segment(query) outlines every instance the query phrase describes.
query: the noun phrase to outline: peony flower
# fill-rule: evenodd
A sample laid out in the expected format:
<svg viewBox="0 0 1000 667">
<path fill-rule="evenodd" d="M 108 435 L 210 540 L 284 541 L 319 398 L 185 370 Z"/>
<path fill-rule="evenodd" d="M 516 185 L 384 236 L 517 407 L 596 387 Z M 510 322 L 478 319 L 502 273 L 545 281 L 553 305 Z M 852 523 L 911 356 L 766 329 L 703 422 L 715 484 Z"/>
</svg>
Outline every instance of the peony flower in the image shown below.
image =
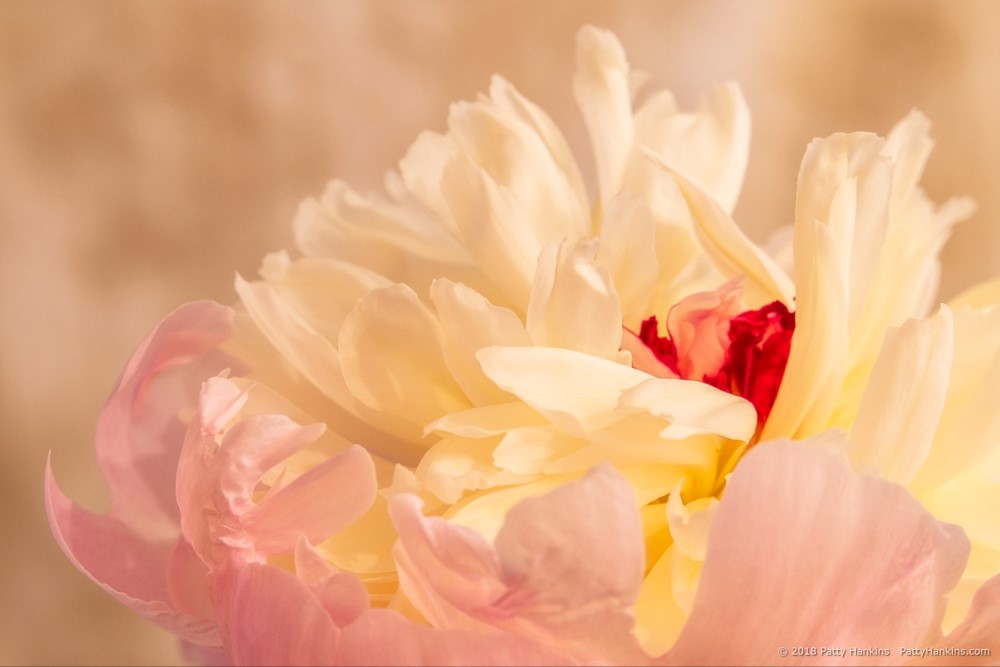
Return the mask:
<svg viewBox="0 0 1000 667">
<path fill-rule="evenodd" d="M 757 664 L 783 661 L 810 662 L 899 662 L 901 647 L 925 646 L 948 658 L 962 650 L 1000 647 L 1000 522 L 993 507 L 1000 477 L 1000 418 L 992 415 L 1000 373 L 1000 282 L 980 286 L 934 312 L 940 245 L 972 205 L 959 199 L 935 208 L 917 185 L 930 145 L 924 118 L 913 112 L 884 139 L 861 132 L 814 141 L 803 159 L 794 224 L 773 256 L 746 238 L 731 218 L 746 163 L 750 119 L 736 86 L 716 87 L 693 114 L 680 112 L 666 90 L 637 103 L 638 78 L 612 34 L 586 27 L 578 37 L 574 91 L 590 133 L 598 178 L 592 202 L 568 145 L 550 119 L 500 77 L 486 96 L 451 107 L 446 134 L 423 133 L 386 181 L 387 197 L 363 197 L 339 181 L 302 207 L 294 225 L 301 258 L 278 252 L 265 258 L 259 281 L 237 280 L 238 310 L 205 302 L 179 308 L 139 347 L 100 418 L 96 449 L 114 501 L 109 515 L 93 515 L 66 498 L 46 471 L 46 501 L 53 532 L 69 559 L 117 599 L 183 638 L 193 659 L 241 664 Z M 858 647 L 850 657 L 818 650 Z"/>
</svg>

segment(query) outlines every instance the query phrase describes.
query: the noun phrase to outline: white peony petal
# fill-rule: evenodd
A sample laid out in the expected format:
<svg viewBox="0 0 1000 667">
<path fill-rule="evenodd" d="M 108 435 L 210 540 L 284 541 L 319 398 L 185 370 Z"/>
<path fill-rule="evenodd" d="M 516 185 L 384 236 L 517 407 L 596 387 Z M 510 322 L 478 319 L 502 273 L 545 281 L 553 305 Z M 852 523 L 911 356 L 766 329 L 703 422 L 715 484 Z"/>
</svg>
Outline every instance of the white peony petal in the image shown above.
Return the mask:
<svg viewBox="0 0 1000 667">
<path fill-rule="evenodd" d="M 454 152 L 445 170 L 442 185 L 442 190 L 467 251 L 485 274 L 500 287 L 506 304 L 511 304 L 521 311 L 528 301 L 537 258 L 542 246 L 529 222 L 529 214 L 510 192 L 493 181 L 486 172 L 465 155 Z"/>
<path fill-rule="evenodd" d="M 790 436 L 802 438 L 824 430 L 828 424 L 842 385 L 847 352 L 846 300 L 833 238 L 827 226 L 816 222 L 796 228 L 795 244 L 796 266 L 796 284 L 799 290 L 796 300 L 796 326 L 783 379 L 770 414 L 761 435 L 761 441 Z"/>
<path fill-rule="evenodd" d="M 422 289 L 435 277 L 446 271 L 457 279 L 462 279 L 472 265 L 468 253 L 454 233 L 419 210 L 403 208 L 362 196 L 340 181 L 334 181 L 328 186 L 320 200 L 310 199 L 301 204 L 294 222 L 296 244 L 301 252 L 308 257 L 323 257 L 357 263 L 375 271 L 394 281 L 407 282 Z"/>
<path fill-rule="evenodd" d="M 739 87 L 733 82 L 712 87 L 701 99 L 695 112 L 678 112 L 672 95 L 664 91 L 650 97 L 635 113 L 635 146 L 644 146 L 663 158 L 670 166 L 705 189 L 720 205 L 728 216 L 732 213 L 740 192 L 749 156 L 750 136 L 750 113 Z M 637 152 L 632 155 L 631 173 L 647 168 L 639 163 L 644 158 Z M 634 176 L 629 175 L 627 184 L 633 183 Z"/>
<path fill-rule="evenodd" d="M 968 470 L 978 468 L 982 476 L 1000 480 L 1000 454 L 996 448 L 1000 438 L 1000 415 L 996 407 L 1000 402 L 1000 308 L 978 311 L 960 306 L 954 312 L 954 351 L 944 405 L 926 461 L 912 481 L 911 488 L 918 490 L 928 489 Z"/>
<path fill-rule="evenodd" d="M 368 407 L 388 413 L 422 426 L 446 413 L 472 407 L 463 392 L 453 379 L 443 357 L 441 346 L 441 332 L 437 320 L 409 287 L 402 284 L 372 291 L 362 298 L 347 318 L 340 332 L 339 347 L 345 381 L 351 392 Z"/>
<path fill-rule="evenodd" d="M 436 496 L 445 503 L 454 504 L 466 492 L 513 484 L 521 484 L 532 481 L 533 477 L 515 474 L 495 464 L 493 458 L 493 453 L 499 441 L 499 437 L 480 438 L 446 437 L 437 442 L 426 453 L 416 470 L 417 478 Z"/>
<path fill-rule="evenodd" d="M 662 437 L 670 439 L 686 438 L 693 435 L 716 434 L 735 440 L 749 440 L 756 427 L 757 416 L 752 404 L 741 398 L 722 391 L 702 382 L 677 379 L 666 379 L 652 378 L 624 391 L 619 402 L 618 411 L 623 414 L 647 413 L 665 420 L 670 424 L 659 433 Z"/>
<path fill-rule="evenodd" d="M 620 419 L 616 411 L 621 392 L 649 378 L 647 374 L 623 365 L 572 350 L 541 347 L 493 347 L 480 350 L 477 355 L 487 376 L 504 389 L 516 395 L 569 433 L 579 435 L 598 429 Z"/>
<path fill-rule="evenodd" d="M 513 428 L 549 425 L 548 421 L 534 409 L 525 403 L 518 401 L 474 408 L 460 412 L 450 413 L 427 425 L 426 432 L 437 431 L 467 437 L 476 438 L 502 434 Z"/>
<path fill-rule="evenodd" d="M 535 345 L 572 349 L 607 359 L 619 359 L 622 339 L 622 319 L 620 301 L 608 268 L 596 264 L 597 240 L 580 240 L 570 243 L 545 245 L 540 255 L 526 317 L 526 327 Z"/>
<path fill-rule="evenodd" d="M 749 240 L 715 200 L 699 186 L 676 171 L 660 156 L 647 151 L 647 157 L 671 175 L 676 181 L 692 214 L 697 235 L 702 245 L 727 278 L 746 277 L 744 284 L 744 299 L 750 308 L 758 308 L 777 299 L 791 304 L 796 289 L 791 281 L 770 257 Z"/>
<path fill-rule="evenodd" d="M 475 354 L 479 349 L 494 345 L 515 346 L 531 344 L 531 340 L 517 315 L 509 309 L 493 305 L 485 297 L 468 287 L 443 278 L 435 281 L 431 287 L 431 299 L 435 306 L 440 320 L 444 358 L 456 381 L 475 405 L 487 405 L 509 401 L 511 396 L 500 389 L 484 375 Z"/>
<path fill-rule="evenodd" d="M 511 85 L 500 77 L 494 77 L 491 82 L 490 97 L 481 97 L 477 102 L 452 104 L 448 118 L 449 135 L 459 151 L 481 169 L 486 176 L 514 199 L 527 216 L 514 222 L 528 227 L 540 243 L 585 235 L 590 229 L 589 205 L 583 185 L 568 148 L 555 126 L 540 110 L 518 94 Z M 450 200 L 454 192 L 446 190 L 445 195 Z"/>
<path fill-rule="evenodd" d="M 884 478 L 904 485 L 909 483 L 927 458 L 934 436 L 934 432 L 944 406 L 952 360 L 953 334 L 951 311 L 943 306 L 935 317 L 928 320 L 910 320 L 898 329 L 889 329 L 849 437 L 851 462 L 857 467 L 872 466 Z"/>
<path fill-rule="evenodd" d="M 599 201 L 603 209 L 619 189 L 629 155 L 632 151 L 634 135 L 628 62 L 623 47 L 611 32 L 587 26 L 578 31 L 576 45 L 576 71 L 573 88 L 575 99 L 582 112 L 591 138 L 598 178 Z"/>
<path fill-rule="evenodd" d="M 610 271 L 612 282 L 621 300 L 621 315 L 625 326 L 638 330 L 641 323 L 651 313 L 650 304 L 660 271 L 656 250 L 656 229 L 647 204 L 641 199 L 627 193 L 621 193 L 615 197 L 605 209 L 600 228 L 600 243 L 596 260 Z"/>
</svg>

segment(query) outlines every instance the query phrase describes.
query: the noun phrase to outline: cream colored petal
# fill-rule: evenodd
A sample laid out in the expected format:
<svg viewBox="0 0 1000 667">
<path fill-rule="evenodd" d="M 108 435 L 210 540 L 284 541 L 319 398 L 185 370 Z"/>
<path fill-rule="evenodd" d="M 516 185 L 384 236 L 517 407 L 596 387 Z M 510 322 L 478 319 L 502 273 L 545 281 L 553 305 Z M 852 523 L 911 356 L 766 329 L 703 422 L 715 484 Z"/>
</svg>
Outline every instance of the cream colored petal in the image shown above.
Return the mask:
<svg viewBox="0 0 1000 667">
<path fill-rule="evenodd" d="M 340 356 L 334 344 L 313 329 L 266 283 L 249 283 L 237 275 L 235 288 L 250 315 L 271 342 L 290 362 L 325 394 L 349 410 L 356 403 L 344 382 L 340 367 Z"/>
<path fill-rule="evenodd" d="M 739 87 L 734 83 L 726 83 L 714 87 L 702 96 L 696 111 L 684 113 L 678 112 L 672 95 L 664 91 L 650 97 L 635 113 L 635 146 L 645 146 L 660 156 L 673 168 L 706 189 L 728 215 L 732 213 L 740 192 L 749 156 L 750 136 L 750 113 Z M 630 171 L 642 167 L 638 164 L 642 157 L 634 152 Z"/>
<path fill-rule="evenodd" d="M 495 489 L 490 489 L 468 495 L 449 507 L 442 516 L 450 522 L 473 529 L 488 540 L 493 540 L 501 527 L 508 511 L 523 500 L 543 495 L 583 476 L 581 472 L 567 475 L 549 475 L 529 483 Z"/>
<path fill-rule="evenodd" d="M 890 195 L 892 191 L 893 167 L 891 160 L 883 154 L 886 141 L 875 135 L 867 133 L 835 134 L 810 143 L 800 167 L 795 217 L 797 229 L 819 221 L 829 226 L 849 285 L 848 297 L 850 321 L 853 327 L 862 313 L 866 294 L 871 288 L 887 231 Z M 808 257 L 796 255 L 796 263 L 808 263 Z"/>
<path fill-rule="evenodd" d="M 374 290 L 361 299 L 346 319 L 340 333 L 339 348 L 345 381 L 352 394 L 369 407 L 423 426 L 444 414 L 472 406 L 452 377 L 443 357 L 440 327 L 436 318 L 409 287 L 399 284 L 386 288 Z"/>
<path fill-rule="evenodd" d="M 644 580 L 635 607 L 636 624 L 635 633 L 643 648 L 650 655 L 661 655 L 671 647 L 680 633 L 688 614 L 678 604 L 673 595 L 672 582 L 673 547 L 669 547 L 656 561 Z"/>
<path fill-rule="evenodd" d="M 919 186 L 919 182 L 934 144 L 929 135 L 930 122 L 926 116 L 917 110 L 912 110 L 899 122 L 894 127 L 887 136 L 883 152 L 891 158 L 894 164 L 890 212 L 895 217 L 906 204 L 906 200 Z"/>
<path fill-rule="evenodd" d="M 537 258 L 542 246 L 529 222 L 529 214 L 511 192 L 500 186 L 481 168 L 465 155 L 454 152 L 445 170 L 442 185 L 443 192 L 466 249 L 478 266 L 499 288 L 508 304 L 513 305 L 522 312 L 528 301 Z"/>
<path fill-rule="evenodd" d="M 326 422 L 347 442 L 363 443 L 370 452 L 387 460 L 403 462 L 414 466 L 425 449 L 420 430 L 411 424 L 371 410 L 359 402 L 347 390 L 345 399 L 351 402 L 350 411 L 326 394 L 294 365 L 310 357 L 305 355 L 296 362 L 275 351 L 277 343 L 273 344 L 245 310 L 239 310 L 236 315 L 233 337 L 225 344 L 224 351 L 235 358 L 247 360 L 251 367 L 232 380 L 243 388 L 256 387 L 248 404 L 257 404 L 262 397 L 269 396 L 268 403 L 272 407 L 256 409 L 257 414 L 286 414 L 300 423 Z M 309 370 L 318 370 L 322 356 L 312 358 L 317 368 L 306 365 Z M 286 334 L 279 329 L 276 340 L 280 341 Z M 278 397 L 287 397 L 278 408 Z M 292 320 L 294 327 L 305 326 Z M 329 431 L 323 439 L 332 436 Z"/>
<path fill-rule="evenodd" d="M 997 446 L 1000 441 L 1000 413 L 996 410 L 1000 402 L 1000 308 L 977 311 L 961 306 L 954 311 L 954 353 L 944 406 L 926 462 L 910 485 L 915 490 L 929 489 L 965 471 L 973 472 L 982 478 L 997 478 L 1000 474 L 1000 457 Z"/>
<path fill-rule="evenodd" d="M 597 170 L 600 205 L 605 208 L 618 190 L 633 143 L 634 136 L 629 71 L 629 67 L 623 47 L 611 32 L 588 26 L 578 31 L 576 45 L 576 71 L 573 88 L 575 99 L 582 113 L 589 132 Z"/>
<path fill-rule="evenodd" d="M 557 488 L 584 476 L 585 471 L 567 474 L 549 475 L 528 483 L 488 490 L 466 496 L 446 510 L 443 516 L 452 523 L 472 528 L 489 540 L 493 540 L 502 525 L 507 511 L 523 500 L 543 495 Z M 677 467 L 661 465 L 644 465 L 640 466 L 620 466 L 616 468 L 629 484 L 634 496 L 636 507 L 641 507 L 669 492 L 683 474 Z"/>
<path fill-rule="evenodd" d="M 699 186 L 672 169 L 661 156 L 647 152 L 647 156 L 670 174 L 676 181 L 692 214 L 697 235 L 703 247 L 727 278 L 745 276 L 744 289 L 744 300 L 750 308 L 757 308 L 775 300 L 791 304 L 795 293 L 795 286 L 774 261 L 749 240 L 715 200 Z"/>
<path fill-rule="evenodd" d="M 436 431 L 466 437 L 477 438 L 502 434 L 513 428 L 549 425 L 548 421 L 528 404 L 518 401 L 479 407 L 446 415 L 428 425 L 425 432 Z"/>
<path fill-rule="evenodd" d="M 497 186 L 510 194 L 527 216 L 514 222 L 528 227 L 540 243 L 585 235 L 590 231 L 589 205 L 583 185 L 568 150 L 555 127 L 540 110 L 518 94 L 509 83 L 499 77 L 494 77 L 491 83 L 490 97 L 451 106 L 448 119 L 449 135 L 458 150 L 475 164 Z M 445 189 L 445 195 L 450 201 L 455 193 Z"/>
<path fill-rule="evenodd" d="M 329 340 L 335 341 L 345 318 L 361 297 L 373 289 L 387 287 L 392 283 L 383 276 L 361 266 L 347 262 L 322 258 L 303 258 L 291 261 L 285 251 L 265 255 L 259 274 L 286 305 L 300 316 L 308 326 Z"/>
<path fill-rule="evenodd" d="M 718 499 L 711 497 L 701 497 L 685 503 L 682 498 L 683 481 L 677 485 L 668 498 L 666 512 L 671 536 L 676 548 L 695 561 L 704 561 L 707 551 L 710 525 L 719 505 Z"/>
<path fill-rule="evenodd" d="M 610 427 L 591 435 L 591 442 L 582 441 L 578 449 L 546 465 L 544 469 L 544 474 L 563 474 L 587 470 L 608 460 L 620 466 L 668 466 L 678 474 L 705 479 L 713 479 L 717 469 L 718 451 L 716 439 L 708 436 L 696 436 L 679 440 L 665 441 L 660 434 L 664 421 L 647 416 L 623 420 Z"/>
<path fill-rule="evenodd" d="M 920 493 L 919 498 L 925 508 L 938 519 L 961 526 L 970 539 L 972 550 L 961 582 L 949 595 L 948 606 L 944 622 L 944 632 L 951 630 L 965 617 L 976 591 L 986 580 L 1000 571 L 1000 521 L 997 517 L 996 508 L 1000 506 L 1000 482 L 983 480 L 967 474 L 955 478 L 933 489 Z"/>
<path fill-rule="evenodd" d="M 455 503 L 466 492 L 528 482 L 534 478 L 514 474 L 494 464 L 493 453 L 499 441 L 500 437 L 479 438 L 445 437 L 430 448 L 416 469 L 417 479 L 438 498 L 446 503 Z"/>
<path fill-rule="evenodd" d="M 457 231 L 441 192 L 441 183 L 445 167 L 454 148 L 448 137 L 433 132 L 425 131 L 420 134 L 399 163 L 399 173 L 401 181 L 407 192 L 435 214 L 435 219 L 457 236 Z"/>
<path fill-rule="evenodd" d="M 966 306 L 977 309 L 993 306 L 1000 304 L 1000 275 L 998 277 L 982 282 L 967 289 L 948 302 L 951 307 Z"/>
<path fill-rule="evenodd" d="M 640 323 L 651 314 L 650 303 L 661 270 L 656 252 L 656 229 L 647 204 L 642 199 L 626 193 L 621 193 L 614 198 L 604 211 L 600 229 L 600 244 L 597 255 L 597 261 L 608 269 L 621 302 L 621 314 L 625 326 L 638 330 Z"/>
<path fill-rule="evenodd" d="M 595 262 L 599 242 L 593 239 L 546 245 L 540 254 L 526 317 L 526 329 L 536 345 L 571 349 L 607 359 L 619 359 L 622 337 L 622 318 L 620 301 L 608 269 Z"/>
<path fill-rule="evenodd" d="M 843 382 L 847 350 L 846 298 L 832 236 L 825 225 L 818 222 L 798 228 L 796 234 L 796 284 L 799 290 L 796 300 L 796 326 L 783 379 L 771 413 L 761 434 L 762 441 L 784 437 L 803 437 L 826 430 Z M 798 261 L 807 256 L 811 261 Z"/>
<path fill-rule="evenodd" d="M 513 428 L 503 436 L 493 453 L 493 461 L 496 466 L 520 475 L 537 475 L 549 473 L 546 466 L 550 463 L 586 445 L 586 441 L 568 435 L 555 426 Z"/>
<path fill-rule="evenodd" d="M 617 363 L 572 350 L 540 347 L 492 347 L 480 350 L 477 355 L 486 375 L 504 389 L 516 395 L 569 433 L 582 436 L 588 431 L 596 430 L 621 418 L 616 411 L 621 392 L 649 378 L 647 374 Z"/>
<path fill-rule="evenodd" d="M 671 440 L 685 438 L 695 435 L 716 434 L 735 440 L 748 440 L 754 433 L 757 417 L 753 406 L 745 400 L 701 382 L 677 379 L 651 378 L 623 391 L 618 406 L 619 414 L 636 414 L 647 413 L 666 421 L 660 436 Z"/>
<path fill-rule="evenodd" d="M 900 327 L 888 331 L 849 437 L 851 462 L 856 468 L 873 467 L 884 478 L 905 485 L 909 483 L 927 458 L 944 405 L 952 363 L 953 331 L 951 311 L 943 306 L 935 317 L 927 320 L 910 320 Z"/>
<path fill-rule="evenodd" d="M 403 208 L 360 195 L 343 182 L 335 181 L 328 186 L 320 200 L 310 199 L 301 204 L 293 225 L 297 247 L 306 256 L 343 260 L 363 265 L 395 281 L 411 283 L 423 290 L 433 277 L 446 273 L 461 281 L 473 266 L 470 257 L 454 233 L 422 211 Z"/>
<path fill-rule="evenodd" d="M 431 285 L 431 300 L 435 305 L 440 322 L 444 358 L 451 373 L 473 403 L 477 405 L 487 405 L 509 401 L 511 396 L 500 389 L 484 375 L 475 354 L 479 349 L 494 345 L 517 346 L 531 344 L 531 339 L 517 315 L 507 308 L 495 306 L 479 293 L 464 285 L 441 278 Z"/>
<path fill-rule="evenodd" d="M 525 98 L 508 82 L 501 77 L 495 76 L 491 79 L 490 96 L 494 103 L 516 116 L 520 121 L 533 130 L 544 143 L 561 177 L 565 179 L 565 185 L 571 199 L 563 205 L 571 205 L 578 210 L 567 222 L 569 226 L 562 231 L 573 236 L 586 235 L 589 229 L 589 220 L 587 216 L 589 208 L 587 190 L 578 165 L 569 145 L 556 124 L 542 109 Z M 577 218 L 577 212 L 581 217 Z"/>
</svg>

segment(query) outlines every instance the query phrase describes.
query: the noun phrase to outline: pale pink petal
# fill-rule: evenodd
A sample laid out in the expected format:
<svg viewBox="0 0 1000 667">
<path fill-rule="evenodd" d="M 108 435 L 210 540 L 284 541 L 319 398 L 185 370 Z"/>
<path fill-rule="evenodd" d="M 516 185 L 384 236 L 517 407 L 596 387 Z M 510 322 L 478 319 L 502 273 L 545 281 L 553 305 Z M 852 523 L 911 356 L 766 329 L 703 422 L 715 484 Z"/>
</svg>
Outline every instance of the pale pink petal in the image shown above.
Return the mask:
<svg viewBox="0 0 1000 667">
<path fill-rule="evenodd" d="M 241 563 L 234 561 L 211 576 L 212 597 L 223 642 L 233 665 L 333 665 L 340 632 L 317 597 L 293 575 L 273 567 L 254 563 Z"/>
<path fill-rule="evenodd" d="M 404 495 L 392 499 L 390 509 L 401 538 L 396 553 L 402 588 L 417 608 L 436 625 L 482 632 L 498 628 L 536 639 L 564 653 L 589 660 L 637 661 L 642 657 L 632 632 L 632 609 L 642 581 L 644 555 L 640 522 L 630 486 L 609 466 L 601 466 L 580 481 L 571 483 L 546 495 L 521 502 L 510 511 L 493 547 L 475 531 L 439 519 L 421 517 L 419 500 Z"/>
<path fill-rule="evenodd" d="M 128 363 L 116 388 L 102 412 L 98 422 L 96 437 L 97 459 L 111 492 L 113 515 L 141 534 L 158 539 L 177 535 L 178 513 L 174 493 L 174 472 L 184 435 L 184 426 L 176 415 L 192 408 L 201 380 L 237 363 L 214 350 L 230 336 L 233 317 L 232 309 L 213 302 L 203 301 L 187 304 L 174 311 L 142 342 Z M 181 373 L 168 372 L 185 366 Z"/>
<path fill-rule="evenodd" d="M 298 536 L 304 536 L 314 545 L 357 520 L 373 503 L 377 488 L 374 465 L 369 454 L 360 445 L 354 445 L 296 479 L 276 493 L 269 496 L 241 516 L 244 524 L 253 535 L 256 549 L 265 552 L 279 552 L 290 551 Z"/>
<path fill-rule="evenodd" d="M 390 499 L 389 511 L 400 538 L 393 552 L 398 566 L 401 585 L 411 600 L 435 626 L 479 628 L 480 624 L 467 615 L 465 610 L 487 607 L 491 601 L 504 593 L 505 587 L 501 580 L 500 567 L 492 547 L 481 535 L 471 529 L 451 524 L 437 517 L 425 518 L 421 515 L 422 500 L 407 493 Z"/>
<path fill-rule="evenodd" d="M 957 527 L 937 522 L 904 488 L 876 477 L 854 473 L 841 457 L 805 442 L 782 441 L 759 445 L 743 460 L 731 478 L 710 531 L 708 550 L 692 613 L 674 648 L 663 658 L 670 664 L 782 664 L 833 662 L 832 656 L 778 658 L 780 647 L 898 647 L 918 644 L 940 625 L 944 594 L 957 583 L 968 555 L 969 542 Z M 848 655 L 836 658 L 838 664 L 874 664 L 899 662 L 898 652 L 888 657 Z"/>
<path fill-rule="evenodd" d="M 1000 574 L 987 581 L 977 592 L 967 618 L 953 631 L 933 646 L 930 653 L 915 659 L 914 663 L 924 665 L 1000 665 Z M 968 656 L 969 649 L 978 649 L 979 654 L 988 651 L 989 655 Z M 966 655 L 959 655 L 963 648 Z"/>
<path fill-rule="evenodd" d="M 459 630 L 435 629 L 410 622 L 395 611 L 376 609 L 367 612 L 343 630 L 337 664 L 382 666 L 399 665 L 490 665 L 503 666 L 526 665 L 573 665 L 579 662 L 541 643 L 509 633 L 479 633 Z"/>
<path fill-rule="evenodd" d="M 168 560 L 166 573 L 168 589 L 173 606 L 181 613 L 192 617 L 213 618 L 213 612 L 206 580 L 209 571 L 205 564 L 186 540 L 178 539 Z"/>
<path fill-rule="evenodd" d="M 60 547 L 72 563 L 114 598 L 135 612 L 187 640 L 200 644 L 211 644 L 219 642 L 211 618 L 184 614 L 176 608 L 171 595 L 171 583 L 168 579 L 171 557 L 176 541 L 151 542 L 112 516 L 94 514 L 81 508 L 66 497 L 58 487 L 52 474 L 51 465 L 47 463 L 45 481 L 46 508 L 51 529 Z"/>
</svg>

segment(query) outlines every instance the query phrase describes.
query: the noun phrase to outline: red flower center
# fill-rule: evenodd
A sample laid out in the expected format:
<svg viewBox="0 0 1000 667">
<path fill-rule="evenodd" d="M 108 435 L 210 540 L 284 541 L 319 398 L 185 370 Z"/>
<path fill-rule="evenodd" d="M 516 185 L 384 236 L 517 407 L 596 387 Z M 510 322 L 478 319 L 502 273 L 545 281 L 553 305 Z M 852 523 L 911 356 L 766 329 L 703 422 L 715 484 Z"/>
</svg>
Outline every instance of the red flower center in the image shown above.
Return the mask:
<svg viewBox="0 0 1000 667">
<path fill-rule="evenodd" d="M 758 415 L 758 435 L 772 410 L 786 367 L 795 325 L 795 316 L 781 301 L 775 301 L 756 310 L 746 311 L 735 316 L 729 322 L 728 343 L 723 362 L 716 372 L 686 379 L 699 380 L 747 400 L 754 405 Z M 654 315 L 642 322 L 638 337 L 660 361 L 679 377 L 684 377 L 676 343 L 670 336 L 661 337 L 658 332 L 658 321 Z"/>
</svg>

